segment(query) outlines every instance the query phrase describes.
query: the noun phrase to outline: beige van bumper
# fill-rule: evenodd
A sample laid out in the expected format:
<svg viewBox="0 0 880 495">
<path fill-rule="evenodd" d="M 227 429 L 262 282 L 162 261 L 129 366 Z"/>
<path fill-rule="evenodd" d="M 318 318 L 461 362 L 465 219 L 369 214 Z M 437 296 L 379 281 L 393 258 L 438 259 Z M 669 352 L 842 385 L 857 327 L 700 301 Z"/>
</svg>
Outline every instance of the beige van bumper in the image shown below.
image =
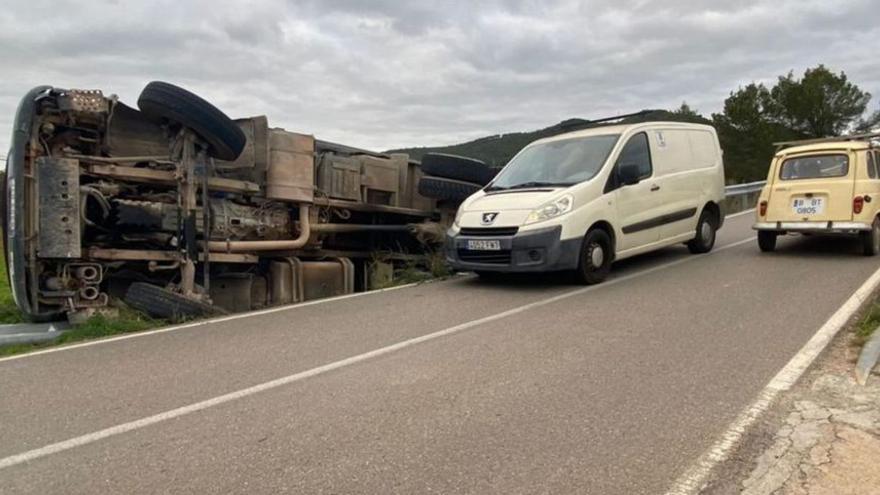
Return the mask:
<svg viewBox="0 0 880 495">
<path fill-rule="evenodd" d="M 827 221 L 821 222 L 758 222 L 753 225 L 753 230 L 762 230 L 782 232 L 831 233 L 854 233 L 862 231 L 870 231 L 872 228 L 871 224 L 862 222 Z"/>
</svg>

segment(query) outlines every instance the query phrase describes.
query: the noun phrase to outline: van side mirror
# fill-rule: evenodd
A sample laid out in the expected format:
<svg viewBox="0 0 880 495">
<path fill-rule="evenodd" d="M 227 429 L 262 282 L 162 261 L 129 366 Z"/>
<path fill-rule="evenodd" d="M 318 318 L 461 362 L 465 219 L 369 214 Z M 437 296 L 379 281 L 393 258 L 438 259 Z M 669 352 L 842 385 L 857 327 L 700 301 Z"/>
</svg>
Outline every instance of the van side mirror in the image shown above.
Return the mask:
<svg viewBox="0 0 880 495">
<path fill-rule="evenodd" d="M 619 166 L 617 174 L 619 180 L 622 185 L 632 185 L 640 183 L 640 167 L 635 163 L 624 163 Z"/>
</svg>

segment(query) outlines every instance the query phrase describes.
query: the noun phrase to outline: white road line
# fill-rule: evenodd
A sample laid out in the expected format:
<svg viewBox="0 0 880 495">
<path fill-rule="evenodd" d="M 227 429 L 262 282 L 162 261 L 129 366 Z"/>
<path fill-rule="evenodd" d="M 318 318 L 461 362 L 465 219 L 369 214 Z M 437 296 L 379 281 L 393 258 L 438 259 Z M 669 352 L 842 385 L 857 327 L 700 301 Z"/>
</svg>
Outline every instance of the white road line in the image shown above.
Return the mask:
<svg viewBox="0 0 880 495">
<path fill-rule="evenodd" d="M 226 316 L 197 321 L 189 323 L 140 332 L 132 333 L 89 341 L 76 344 L 67 345 L 1 358 L 0 363 L 8 361 L 75 349 L 79 348 L 105 344 L 113 342 L 169 332 L 227 321 L 284 311 L 289 311 L 310 306 L 370 295 L 412 287 L 421 284 L 417 283 L 403 285 L 364 292 L 349 294 L 289 305 L 281 306 L 260 310 L 235 314 Z"/>
<path fill-rule="evenodd" d="M 725 219 L 729 219 L 738 217 L 743 216 L 749 214 L 753 214 L 755 210 L 755 208 L 751 208 L 753 209 L 744 210 L 744 211 L 732 214 L 726 216 Z"/>
<path fill-rule="evenodd" d="M 229 321 L 254 316 L 284 311 L 290 311 L 309 306 L 333 302 L 406 288 L 412 287 L 420 284 L 414 283 L 383 289 L 339 296 L 301 303 L 236 314 L 156 329 L 87 341 L 81 343 L 66 345 L 0 358 L 0 363 L 7 361 L 22 359 L 58 352 L 104 344 L 185 329 L 197 327 L 214 323 Z M 725 216 L 726 219 L 734 218 L 755 211 L 754 209 Z"/>
<path fill-rule="evenodd" d="M 714 467 L 726 460 L 741 440 L 746 431 L 770 406 L 780 393 L 790 389 L 822 352 L 838 333 L 860 309 L 880 285 L 880 270 L 878 268 L 822 326 L 789 362 L 770 381 L 758 395 L 754 402 L 744 409 L 727 428 L 718 441 L 714 444 L 680 477 L 676 481 L 666 495 L 694 495 L 704 488 Z"/>
<path fill-rule="evenodd" d="M 592 291 L 617 284 L 736 247 L 754 241 L 755 237 L 751 237 L 719 248 L 705 255 L 690 256 L 613 279 L 599 285 L 588 286 L 498 313 L 394 344 L 341 360 L 209 399 L 101 430 L 0 459 L 0 470 L 85 445 L 110 437 L 135 430 L 222 404 L 319 375 L 429 341 L 464 331 L 480 325 L 508 317 Z"/>
</svg>

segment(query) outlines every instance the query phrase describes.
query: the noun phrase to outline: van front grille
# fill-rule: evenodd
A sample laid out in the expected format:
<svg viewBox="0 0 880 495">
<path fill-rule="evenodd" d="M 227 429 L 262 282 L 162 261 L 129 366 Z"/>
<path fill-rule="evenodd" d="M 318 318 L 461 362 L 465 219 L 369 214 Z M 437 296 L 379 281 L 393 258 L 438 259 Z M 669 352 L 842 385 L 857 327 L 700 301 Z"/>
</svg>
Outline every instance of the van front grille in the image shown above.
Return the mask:
<svg viewBox="0 0 880 495">
<path fill-rule="evenodd" d="M 467 236 L 481 237 L 498 236 L 514 236 L 518 231 L 518 227 L 493 227 L 491 228 L 461 228 L 460 235 Z"/>
<path fill-rule="evenodd" d="M 509 265 L 511 262 L 511 251 L 509 250 L 494 251 L 480 250 L 472 250 L 458 249 L 458 255 L 460 260 L 466 262 L 503 265 Z"/>
</svg>

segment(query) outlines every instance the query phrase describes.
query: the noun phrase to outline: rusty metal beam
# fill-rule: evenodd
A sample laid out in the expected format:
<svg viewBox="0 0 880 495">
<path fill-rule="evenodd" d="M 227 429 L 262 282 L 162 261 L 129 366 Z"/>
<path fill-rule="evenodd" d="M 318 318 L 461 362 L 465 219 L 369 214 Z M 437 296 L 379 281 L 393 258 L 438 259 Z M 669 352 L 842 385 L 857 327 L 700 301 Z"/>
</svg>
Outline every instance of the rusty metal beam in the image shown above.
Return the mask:
<svg viewBox="0 0 880 495">
<path fill-rule="evenodd" d="M 138 182 L 172 185 L 176 185 L 176 180 L 172 171 L 155 170 L 146 168 L 133 167 L 114 165 L 90 164 L 86 168 L 90 174 Z M 216 191 L 253 194 L 260 193 L 260 185 L 251 182 L 217 177 L 213 177 L 208 180 L 210 189 Z"/>
<path fill-rule="evenodd" d="M 180 260 L 180 254 L 178 251 L 154 250 L 117 249 L 92 247 L 87 250 L 89 259 L 132 261 L 166 261 L 171 262 Z M 233 253 L 211 253 L 210 258 L 211 262 L 224 263 L 258 263 L 259 257 L 251 254 Z M 200 254 L 200 259 L 204 258 Z"/>
</svg>

